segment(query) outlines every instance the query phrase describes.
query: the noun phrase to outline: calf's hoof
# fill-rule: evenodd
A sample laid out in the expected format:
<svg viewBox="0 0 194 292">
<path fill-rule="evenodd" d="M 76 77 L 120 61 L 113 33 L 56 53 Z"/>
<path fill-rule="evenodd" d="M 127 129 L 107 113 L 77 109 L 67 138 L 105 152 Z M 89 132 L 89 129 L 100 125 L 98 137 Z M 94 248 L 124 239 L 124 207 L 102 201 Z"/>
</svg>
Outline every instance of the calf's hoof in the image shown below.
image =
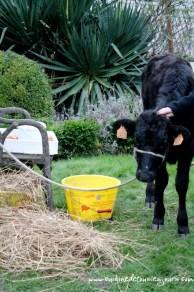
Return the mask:
<svg viewBox="0 0 194 292">
<path fill-rule="evenodd" d="M 149 197 L 146 197 L 145 202 L 145 206 L 148 208 L 154 208 L 155 206 L 155 197 L 153 196 Z"/>
<path fill-rule="evenodd" d="M 147 208 L 153 209 L 155 207 L 155 203 L 153 202 L 145 202 L 146 209 Z"/>
<path fill-rule="evenodd" d="M 179 237 L 184 240 L 187 239 L 188 235 L 189 234 L 179 234 Z"/>
<path fill-rule="evenodd" d="M 189 228 L 188 226 L 179 226 L 178 229 L 178 234 L 180 237 L 181 238 L 185 239 L 189 234 L 190 233 Z"/>
<path fill-rule="evenodd" d="M 164 228 L 164 219 L 153 218 L 155 219 L 153 219 L 152 228 L 154 230 L 160 230 Z"/>
</svg>

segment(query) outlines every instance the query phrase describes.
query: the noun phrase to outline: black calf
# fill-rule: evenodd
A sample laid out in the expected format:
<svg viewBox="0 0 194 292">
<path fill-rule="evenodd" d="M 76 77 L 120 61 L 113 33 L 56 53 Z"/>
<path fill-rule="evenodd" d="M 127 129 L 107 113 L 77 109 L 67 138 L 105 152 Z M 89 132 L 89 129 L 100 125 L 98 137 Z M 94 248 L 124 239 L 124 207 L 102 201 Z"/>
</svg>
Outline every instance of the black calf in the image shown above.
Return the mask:
<svg viewBox="0 0 194 292">
<path fill-rule="evenodd" d="M 142 76 L 142 95 L 144 106 L 144 111 L 139 117 L 136 122 L 128 120 L 119 120 L 114 123 L 115 130 L 120 129 L 121 125 L 125 127 L 128 136 L 134 136 L 135 140 L 135 151 L 137 163 L 137 168 L 136 177 L 141 181 L 148 183 L 146 191 L 146 203 L 150 206 L 155 202 L 153 225 L 153 229 L 160 229 L 164 224 L 165 209 L 163 199 L 165 189 L 168 183 L 168 174 L 166 168 L 166 162 L 178 164 L 176 179 L 176 189 L 179 196 L 179 205 L 177 218 L 178 232 L 181 236 L 189 233 L 188 220 L 186 208 L 186 196 L 189 180 L 189 171 L 193 154 L 194 144 L 194 114 L 185 112 L 185 116 L 178 119 L 174 118 L 170 120 L 156 114 L 158 109 L 167 105 L 172 100 L 177 100 L 189 94 L 190 91 L 194 89 L 194 76 L 191 67 L 187 62 L 172 55 L 164 55 L 152 59 L 148 64 Z"/>
</svg>

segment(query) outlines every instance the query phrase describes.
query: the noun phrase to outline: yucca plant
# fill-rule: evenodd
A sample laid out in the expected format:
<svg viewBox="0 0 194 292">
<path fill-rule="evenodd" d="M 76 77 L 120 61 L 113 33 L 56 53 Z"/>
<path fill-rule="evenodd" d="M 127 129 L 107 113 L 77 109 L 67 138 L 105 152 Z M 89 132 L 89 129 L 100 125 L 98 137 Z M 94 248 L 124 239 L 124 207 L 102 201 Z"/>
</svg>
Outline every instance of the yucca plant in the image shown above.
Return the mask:
<svg viewBox="0 0 194 292">
<path fill-rule="evenodd" d="M 90 16 L 86 16 L 82 18 L 80 26 L 76 27 L 68 28 L 68 43 L 59 40 L 56 50 L 57 54 L 57 61 L 46 57 L 40 57 L 45 62 L 44 67 L 55 72 L 54 82 L 56 87 L 53 92 L 55 96 L 57 105 L 65 104 L 74 108 L 80 112 L 84 110 L 86 104 L 91 103 L 98 103 L 103 99 L 111 95 L 119 96 L 130 95 L 132 91 L 138 92 L 139 87 L 139 77 L 141 73 L 141 69 L 145 62 L 144 57 L 148 50 L 150 42 L 153 39 L 154 33 L 149 24 L 147 16 L 137 6 L 128 4 L 116 3 L 112 4 L 108 9 L 95 9 L 95 16 L 90 10 Z"/>
<path fill-rule="evenodd" d="M 56 35 L 65 40 L 68 28 L 79 24 L 83 15 L 87 13 L 94 1 L 95 0 L 17 0 L 0 0 L 0 31 L 7 27 L 7 32 L 4 45 L 5 49 L 11 46 L 14 46 L 14 50 L 21 53 L 26 53 L 33 48 L 33 50 L 40 51 L 43 49 L 48 51 L 54 47 L 55 43 L 52 35 Z"/>
<path fill-rule="evenodd" d="M 22 53 L 31 48 L 37 47 L 43 40 L 47 39 L 47 35 L 49 31 L 53 26 L 55 22 L 55 14 L 56 10 L 55 8 L 56 4 L 55 1 L 45 0 L 0 0 L 0 31 L 7 27 L 7 32 L 5 38 L 5 42 L 4 47 L 14 46 L 14 49 Z"/>
<path fill-rule="evenodd" d="M 5 35 L 7 29 L 5 28 L 4 28 L 1 33 L 0 38 L 0 47 L 2 45 Z"/>
</svg>

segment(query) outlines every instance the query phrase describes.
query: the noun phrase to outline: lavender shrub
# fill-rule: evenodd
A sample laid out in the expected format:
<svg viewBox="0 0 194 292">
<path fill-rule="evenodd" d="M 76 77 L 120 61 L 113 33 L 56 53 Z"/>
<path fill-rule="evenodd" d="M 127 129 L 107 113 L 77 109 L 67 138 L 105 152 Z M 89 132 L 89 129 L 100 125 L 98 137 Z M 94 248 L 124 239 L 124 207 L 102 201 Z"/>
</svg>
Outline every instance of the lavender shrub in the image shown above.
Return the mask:
<svg viewBox="0 0 194 292">
<path fill-rule="evenodd" d="M 131 98 L 121 97 L 117 99 L 114 97 L 110 97 L 109 100 L 103 100 L 100 104 L 96 105 L 88 105 L 86 113 L 83 115 L 88 119 L 94 119 L 101 127 L 100 135 L 101 149 L 102 152 L 114 153 L 129 152 L 133 146 L 133 142 L 130 138 L 126 141 L 116 141 L 113 136 L 112 129 L 112 124 L 115 120 L 125 118 L 135 119 L 142 111 L 142 105 L 141 98 L 137 96 L 133 97 L 129 97 Z"/>
</svg>

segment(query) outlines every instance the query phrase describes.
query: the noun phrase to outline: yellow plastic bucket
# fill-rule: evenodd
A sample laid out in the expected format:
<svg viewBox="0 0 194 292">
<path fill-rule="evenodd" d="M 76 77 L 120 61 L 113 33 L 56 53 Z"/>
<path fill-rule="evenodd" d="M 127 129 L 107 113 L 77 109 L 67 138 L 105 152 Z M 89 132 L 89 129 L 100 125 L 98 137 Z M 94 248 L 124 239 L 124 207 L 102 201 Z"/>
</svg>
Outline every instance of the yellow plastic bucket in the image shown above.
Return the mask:
<svg viewBox="0 0 194 292">
<path fill-rule="evenodd" d="M 112 216 L 112 214 L 117 195 L 118 187 L 121 183 L 118 179 L 112 177 L 99 175 L 78 175 L 76 176 L 71 176 L 63 179 L 62 184 L 67 187 L 65 194 L 67 205 L 68 212 L 73 220 L 74 219 L 84 221 L 95 221 L 105 219 L 110 219 Z M 101 190 L 95 191 L 94 189 L 108 188 L 113 187 L 112 189 L 106 190 Z M 73 188 L 88 189 L 87 191 L 83 190 L 69 189 L 68 187 Z"/>
</svg>

